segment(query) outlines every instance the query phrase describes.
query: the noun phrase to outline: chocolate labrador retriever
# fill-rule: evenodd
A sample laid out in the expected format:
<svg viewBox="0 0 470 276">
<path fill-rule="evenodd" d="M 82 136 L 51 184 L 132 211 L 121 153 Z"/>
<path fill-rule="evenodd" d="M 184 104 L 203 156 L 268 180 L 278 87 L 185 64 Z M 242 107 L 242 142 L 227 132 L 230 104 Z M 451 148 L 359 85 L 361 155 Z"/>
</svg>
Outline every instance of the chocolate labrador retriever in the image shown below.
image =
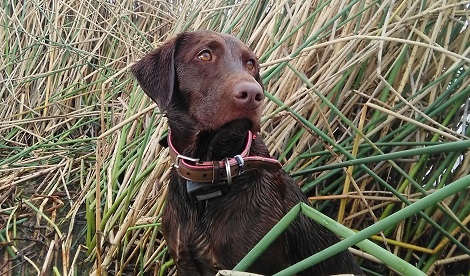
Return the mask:
<svg viewBox="0 0 470 276">
<path fill-rule="evenodd" d="M 145 56 L 132 67 L 132 71 L 143 90 L 167 116 L 170 130 L 167 140 L 174 166 L 169 184 L 169 192 L 162 220 L 162 231 L 169 247 L 169 251 L 176 264 L 178 275 L 215 275 L 220 269 L 232 269 L 295 204 L 309 201 L 277 161 L 271 158 L 263 141 L 257 134 L 260 128 L 260 121 L 264 96 L 257 57 L 241 41 L 232 36 L 209 31 L 183 32 L 171 39 L 154 51 Z M 302 215 L 270 246 L 250 268 L 250 272 L 271 275 L 337 242 L 337 236 L 315 222 Z M 353 257 L 347 250 L 304 271 L 301 275 L 324 275 L 344 273 L 362 274 Z"/>
</svg>

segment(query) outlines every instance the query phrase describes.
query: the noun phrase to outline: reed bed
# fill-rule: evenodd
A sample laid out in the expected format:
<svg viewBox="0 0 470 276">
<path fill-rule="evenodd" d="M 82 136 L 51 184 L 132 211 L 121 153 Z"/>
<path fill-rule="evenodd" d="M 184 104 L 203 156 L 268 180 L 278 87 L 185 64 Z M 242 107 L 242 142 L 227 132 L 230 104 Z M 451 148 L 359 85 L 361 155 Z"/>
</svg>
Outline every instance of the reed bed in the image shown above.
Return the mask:
<svg viewBox="0 0 470 276">
<path fill-rule="evenodd" d="M 167 133 L 167 121 L 136 84 L 128 69 L 140 57 L 176 33 L 187 30 L 208 29 L 234 34 L 247 43 L 259 56 L 267 95 L 261 132 L 271 152 L 296 179 L 317 210 L 356 232 L 356 241 L 368 239 L 383 249 L 370 252 L 361 248 L 353 250 L 367 275 L 406 274 L 386 265 L 391 254 L 428 275 L 469 275 L 470 209 L 469 198 L 470 142 L 470 38 L 468 1 L 449 0 L 409 1 L 338 0 L 274 1 L 227 0 L 185 1 L 137 1 L 123 0 L 89 1 L 38 0 L 34 1 L 2 1 L 0 14 L 0 275 L 98 275 L 109 274 L 128 275 L 146 272 L 156 275 L 175 275 L 175 269 L 159 230 L 170 165 L 167 149 L 158 143 Z"/>
</svg>

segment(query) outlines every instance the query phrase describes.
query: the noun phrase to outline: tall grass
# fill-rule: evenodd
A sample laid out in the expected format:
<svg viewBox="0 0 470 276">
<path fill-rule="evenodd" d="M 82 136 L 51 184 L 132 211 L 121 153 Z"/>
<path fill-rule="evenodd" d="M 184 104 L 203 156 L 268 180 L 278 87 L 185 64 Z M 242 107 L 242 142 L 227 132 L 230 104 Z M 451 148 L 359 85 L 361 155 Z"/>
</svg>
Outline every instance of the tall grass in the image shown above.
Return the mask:
<svg viewBox="0 0 470 276">
<path fill-rule="evenodd" d="M 128 70 L 134 61 L 175 34 L 185 30 L 210 29 L 236 35 L 253 49 L 261 61 L 267 99 L 263 115 L 262 134 L 272 153 L 296 179 L 304 192 L 310 195 L 316 209 L 355 231 L 361 231 L 398 212 L 400 219 L 368 239 L 428 274 L 469 273 L 469 182 L 443 200 L 428 196 L 469 174 L 470 99 L 470 39 L 468 1 L 449 0 L 411 1 L 332 0 L 282 1 L 87 1 L 2 1 L 0 14 L 0 275 L 42 274 L 73 275 L 134 272 L 149 271 L 163 275 L 173 274 L 175 270 L 159 231 L 159 219 L 164 204 L 170 164 L 167 150 L 157 143 L 167 132 L 167 121 L 136 84 Z M 396 274 L 372 254 L 355 250 L 363 268 L 370 275 Z M 430 203 L 420 212 L 403 213 L 405 209 L 423 198 Z"/>
</svg>

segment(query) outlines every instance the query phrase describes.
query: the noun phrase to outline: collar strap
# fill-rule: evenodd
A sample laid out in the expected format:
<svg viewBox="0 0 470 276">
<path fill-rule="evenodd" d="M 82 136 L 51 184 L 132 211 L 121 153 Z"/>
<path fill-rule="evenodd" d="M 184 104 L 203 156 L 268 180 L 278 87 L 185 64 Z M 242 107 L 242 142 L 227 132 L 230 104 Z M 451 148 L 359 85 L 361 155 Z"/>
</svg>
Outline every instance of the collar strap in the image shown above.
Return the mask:
<svg viewBox="0 0 470 276">
<path fill-rule="evenodd" d="M 220 161 L 201 161 L 198 159 L 185 156 L 181 154 L 177 151 L 172 143 L 171 132 L 168 135 L 168 141 L 170 156 L 174 167 L 182 178 L 195 182 L 210 183 L 218 183 L 221 181 L 226 181 L 229 186 L 232 182 L 232 178 L 242 174 L 247 171 L 258 169 L 279 170 L 282 166 L 277 160 L 270 158 L 258 156 L 249 156 L 250 149 L 252 142 L 257 137 L 250 131 L 248 131 L 246 145 L 242 153 L 232 158 L 226 158 Z"/>
</svg>

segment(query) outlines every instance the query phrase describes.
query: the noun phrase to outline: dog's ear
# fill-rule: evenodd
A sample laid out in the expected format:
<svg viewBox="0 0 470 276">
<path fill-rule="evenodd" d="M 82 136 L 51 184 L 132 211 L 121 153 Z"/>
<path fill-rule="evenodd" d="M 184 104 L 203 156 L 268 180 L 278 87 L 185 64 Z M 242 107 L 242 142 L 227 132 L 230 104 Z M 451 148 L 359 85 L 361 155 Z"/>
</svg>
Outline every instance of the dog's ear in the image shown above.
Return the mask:
<svg viewBox="0 0 470 276">
<path fill-rule="evenodd" d="M 176 42 L 176 38 L 172 38 L 157 49 L 148 54 L 132 66 L 131 70 L 144 92 L 155 102 L 156 102 L 160 110 L 163 111 L 167 108 L 170 103 L 173 93 L 175 78 L 175 70 L 174 61 Z"/>
</svg>

